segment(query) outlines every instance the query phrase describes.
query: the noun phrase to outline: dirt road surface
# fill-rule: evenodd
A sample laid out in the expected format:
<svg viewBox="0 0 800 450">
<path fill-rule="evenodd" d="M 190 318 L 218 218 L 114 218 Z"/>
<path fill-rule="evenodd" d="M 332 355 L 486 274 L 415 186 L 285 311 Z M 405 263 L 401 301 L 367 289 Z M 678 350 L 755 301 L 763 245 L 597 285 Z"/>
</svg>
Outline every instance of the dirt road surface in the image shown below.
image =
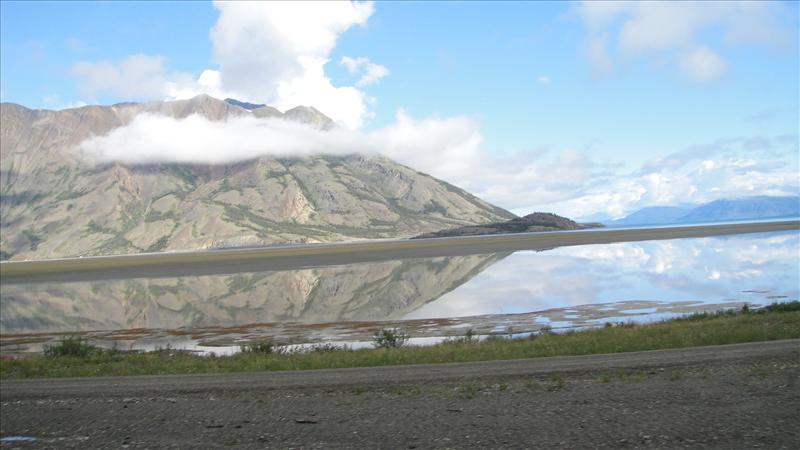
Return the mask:
<svg viewBox="0 0 800 450">
<path fill-rule="evenodd" d="M 771 342 L 619 354 L 474 363 L 267 373 L 34 380 L 3 380 L 0 384 L 2 448 L 174 448 L 178 449 L 229 448 L 561 448 L 800 448 L 800 339 Z"/>
</svg>

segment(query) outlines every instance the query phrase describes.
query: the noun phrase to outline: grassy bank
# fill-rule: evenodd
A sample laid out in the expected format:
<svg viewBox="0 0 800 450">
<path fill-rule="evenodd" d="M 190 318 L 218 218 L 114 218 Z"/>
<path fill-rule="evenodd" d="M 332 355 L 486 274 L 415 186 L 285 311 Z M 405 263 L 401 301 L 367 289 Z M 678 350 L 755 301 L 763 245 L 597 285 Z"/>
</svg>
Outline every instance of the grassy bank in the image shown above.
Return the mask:
<svg viewBox="0 0 800 450">
<path fill-rule="evenodd" d="M 11 378 L 98 376 L 237 372 L 358 367 L 413 364 L 462 362 L 556 356 L 596 354 L 737 343 L 794 338 L 800 338 L 800 301 L 769 306 L 760 310 L 703 314 L 646 325 L 616 325 L 576 332 L 543 334 L 522 339 L 492 339 L 481 341 L 465 338 L 432 346 L 349 350 L 333 349 L 323 346 L 309 352 L 282 354 L 267 344 L 249 346 L 242 353 L 223 357 L 203 357 L 184 352 L 168 351 L 144 353 L 104 350 L 89 346 L 84 342 L 71 340 L 50 348 L 43 354 L 24 359 L 0 361 L 0 378 Z"/>
</svg>

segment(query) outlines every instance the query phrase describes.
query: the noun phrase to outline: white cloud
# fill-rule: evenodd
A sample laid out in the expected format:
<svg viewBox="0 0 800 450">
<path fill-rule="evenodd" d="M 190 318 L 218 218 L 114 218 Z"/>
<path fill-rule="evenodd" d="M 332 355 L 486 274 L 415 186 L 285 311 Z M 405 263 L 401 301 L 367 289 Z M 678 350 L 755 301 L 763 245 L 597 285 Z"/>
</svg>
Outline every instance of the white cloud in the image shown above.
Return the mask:
<svg viewBox="0 0 800 450">
<path fill-rule="evenodd" d="M 717 78 L 725 72 L 727 64 L 717 51 L 709 48 L 709 44 L 700 42 L 721 29 L 723 43 L 728 45 L 741 44 L 758 44 L 776 47 L 792 47 L 793 33 L 784 26 L 778 18 L 781 13 L 781 5 L 769 2 L 696 2 L 632 1 L 626 2 L 584 1 L 573 10 L 584 22 L 588 31 L 587 44 L 587 57 L 594 73 L 609 73 L 615 64 L 608 51 L 613 41 L 620 56 L 627 58 L 646 58 L 676 66 L 690 79 L 703 82 Z"/>
<path fill-rule="evenodd" d="M 713 80 L 719 78 L 727 69 L 727 62 L 710 49 L 703 47 L 698 48 L 683 55 L 680 61 L 680 68 L 684 75 L 694 81 L 704 82 Z"/>
<path fill-rule="evenodd" d="M 368 106 L 372 100 L 354 86 L 335 87 L 323 71 L 339 36 L 353 26 L 364 26 L 373 12 L 373 5 L 369 3 L 335 2 L 214 2 L 221 15 L 211 31 L 215 62 L 219 64 L 219 85 L 213 89 L 235 97 L 268 104 L 284 110 L 299 105 L 314 106 L 346 128 L 358 128 L 370 117 Z"/>
<path fill-rule="evenodd" d="M 415 167 L 425 170 L 434 170 L 448 177 L 460 177 L 470 172 L 473 162 L 482 157 L 480 146 L 481 137 L 475 122 L 467 117 L 415 120 L 400 110 L 394 123 L 384 128 L 369 133 L 339 128 L 325 131 L 301 123 L 279 119 L 266 119 L 249 116 L 230 118 L 225 121 L 211 121 L 195 114 L 185 119 L 175 119 L 160 115 L 139 114 L 129 125 L 115 129 L 107 135 L 92 137 L 78 147 L 87 154 L 104 161 L 120 161 L 126 163 L 172 162 L 217 164 L 244 160 L 266 155 L 275 156 L 325 154 L 380 153 L 402 162 L 414 162 Z M 220 147 L 228 150 L 220 153 Z"/>
<path fill-rule="evenodd" d="M 161 99 L 182 99 L 205 93 L 219 98 L 232 97 L 252 102 L 265 103 L 283 110 L 300 105 L 313 106 L 332 118 L 339 125 L 351 129 L 360 128 L 371 116 L 369 106 L 376 100 L 365 95 L 359 88 L 376 82 L 389 73 L 387 68 L 364 59 L 362 76 L 354 86 L 334 86 L 323 70 L 340 35 L 352 26 L 364 26 L 373 12 L 372 2 L 271 2 L 214 2 L 220 16 L 210 32 L 217 69 L 205 69 L 197 79 L 187 74 L 169 72 L 166 67 L 166 58 L 155 55 L 133 55 L 120 61 L 80 62 L 75 64 L 72 71 L 84 96 L 93 97 L 99 94 L 110 94 L 126 100 Z"/>
<path fill-rule="evenodd" d="M 361 87 L 377 83 L 382 78 L 390 74 L 389 70 L 384 66 L 373 63 L 366 57 L 362 57 L 354 58 L 345 56 L 340 59 L 340 64 L 345 66 L 350 74 L 362 74 L 360 78 L 355 85 Z"/>
<path fill-rule="evenodd" d="M 545 75 L 539 75 L 537 78 L 537 82 L 540 84 L 545 85 L 549 84 L 551 81 L 550 77 L 549 77 Z"/>
</svg>

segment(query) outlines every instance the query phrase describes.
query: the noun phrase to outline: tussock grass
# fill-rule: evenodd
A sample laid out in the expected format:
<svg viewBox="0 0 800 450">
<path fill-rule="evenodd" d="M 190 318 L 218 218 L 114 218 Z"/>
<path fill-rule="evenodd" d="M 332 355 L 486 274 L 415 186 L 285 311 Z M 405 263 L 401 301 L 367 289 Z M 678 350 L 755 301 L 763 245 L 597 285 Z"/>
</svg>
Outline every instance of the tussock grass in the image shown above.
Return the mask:
<svg viewBox="0 0 800 450">
<path fill-rule="evenodd" d="M 31 357 L 18 360 L 0 360 L 0 378 L 100 376 L 161 374 L 211 373 L 316 369 L 478 361 L 624 352 L 773 340 L 800 337 L 800 301 L 753 310 L 699 314 L 652 324 L 615 326 L 562 333 L 547 333 L 522 339 L 489 339 L 482 341 L 467 339 L 450 340 L 436 346 L 364 349 L 335 349 L 327 347 L 322 351 L 291 353 L 265 352 L 260 349 L 222 357 L 205 357 L 183 352 L 160 352 L 142 353 L 95 349 L 80 355 L 69 354 Z"/>
</svg>

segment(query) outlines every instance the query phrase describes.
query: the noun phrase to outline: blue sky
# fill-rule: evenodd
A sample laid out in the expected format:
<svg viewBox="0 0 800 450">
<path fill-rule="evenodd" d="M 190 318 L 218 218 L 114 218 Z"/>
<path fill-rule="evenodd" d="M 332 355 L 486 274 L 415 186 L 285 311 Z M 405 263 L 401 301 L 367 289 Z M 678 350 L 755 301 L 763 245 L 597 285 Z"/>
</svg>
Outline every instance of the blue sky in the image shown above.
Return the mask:
<svg viewBox="0 0 800 450">
<path fill-rule="evenodd" d="M 445 171 L 411 150 L 398 160 L 469 188 L 487 199 L 519 212 L 547 207 L 575 215 L 618 214 L 646 205 L 702 201 L 729 195 L 796 193 L 797 188 L 798 80 L 798 3 L 621 3 L 515 2 L 501 3 L 409 2 L 362 4 L 350 11 L 314 17 L 310 4 L 299 4 L 306 11 L 246 11 L 238 5 L 217 6 L 203 2 L 3 2 L 2 6 L 0 79 L 3 99 L 30 107 L 56 109 L 84 104 L 178 98 L 201 92 L 272 104 L 284 109 L 298 103 L 312 104 L 353 131 L 377 135 L 398 127 L 400 110 L 416 131 L 429 126 L 454 134 L 452 120 L 465 120 L 461 135 L 441 138 L 446 142 L 480 140 L 479 148 L 465 148 L 472 170 Z M 648 170 L 678 152 L 705 147 L 707 158 L 684 158 L 682 166 Z M 269 28 L 272 16 L 305 29 L 301 36 Z M 372 66 L 384 70 L 374 81 L 358 83 Z M 327 62 L 318 67 L 296 63 L 303 56 Z M 221 81 L 196 82 L 205 70 L 218 75 Z M 342 58 L 363 58 L 350 73 Z M 674 187 L 662 193 L 665 185 L 658 177 L 666 178 Z M 463 150 L 454 147 L 447 155 L 452 158 Z M 503 179 L 517 182 L 501 186 Z"/>
</svg>

